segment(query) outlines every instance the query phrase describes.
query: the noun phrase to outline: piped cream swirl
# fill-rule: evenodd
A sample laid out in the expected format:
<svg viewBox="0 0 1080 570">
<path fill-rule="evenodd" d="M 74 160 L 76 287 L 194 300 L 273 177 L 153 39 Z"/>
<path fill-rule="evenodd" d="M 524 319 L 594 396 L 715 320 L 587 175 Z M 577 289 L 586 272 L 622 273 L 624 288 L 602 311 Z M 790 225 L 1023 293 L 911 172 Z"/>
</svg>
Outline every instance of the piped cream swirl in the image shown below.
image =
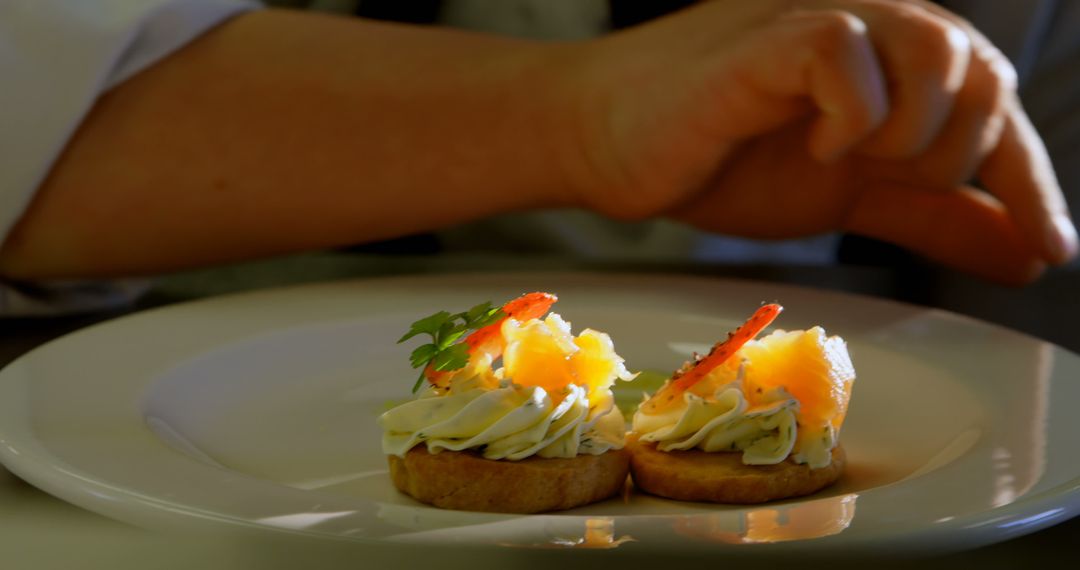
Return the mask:
<svg viewBox="0 0 1080 570">
<path fill-rule="evenodd" d="M 683 395 L 683 403 L 661 414 L 647 414 L 639 410 L 633 417 L 632 428 L 642 441 L 655 442 L 661 451 L 697 449 L 708 452 L 742 452 L 742 463 L 750 465 L 767 465 L 780 463 L 790 456 L 797 463 L 804 463 L 815 469 L 828 466 L 831 462 L 831 453 L 837 442 L 836 432 L 828 425 L 816 431 L 800 434 L 797 419 L 800 403 L 782 389 L 776 389 L 763 397 L 764 403 L 751 407 L 737 382 L 719 388 L 713 397 L 706 398 L 688 392 Z"/>
<path fill-rule="evenodd" d="M 475 450 L 488 459 L 516 460 L 535 455 L 542 457 L 573 457 L 579 454 L 597 454 L 622 447 L 625 421 L 609 395 L 590 407 L 587 389 L 571 384 L 560 401 L 555 402 L 543 388 L 522 386 L 504 382 L 502 387 L 492 390 L 476 388 L 453 395 L 422 397 L 394 408 L 379 417 L 379 424 L 384 430 L 382 445 L 385 453 L 402 456 L 415 445 L 425 444 L 429 452 Z"/>
<path fill-rule="evenodd" d="M 712 397 L 706 398 L 688 392 L 683 394 L 683 404 L 661 414 L 651 415 L 640 411 L 633 417 L 633 430 L 639 434 L 642 441 L 655 442 L 661 451 L 699 449 L 708 452 L 741 452 L 744 464 L 757 465 L 776 464 L 786 459 L 792 451 L 797 436 L 796 417 L 800 403 L 782 390 L 775 390 L 764 398 L 765 403 L 750 408 L 738 381 L 719 388 Z"/>
</svg>

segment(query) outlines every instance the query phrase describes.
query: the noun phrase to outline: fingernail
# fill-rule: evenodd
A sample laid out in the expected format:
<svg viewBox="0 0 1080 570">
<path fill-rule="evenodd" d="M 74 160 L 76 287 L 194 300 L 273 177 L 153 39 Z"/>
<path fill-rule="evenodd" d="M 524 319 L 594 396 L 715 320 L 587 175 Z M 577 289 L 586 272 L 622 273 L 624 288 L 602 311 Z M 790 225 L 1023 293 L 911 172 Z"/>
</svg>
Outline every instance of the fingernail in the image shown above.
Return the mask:
<svg viewBox="0 0 1080 570">
<path fill-rule="evenodd" d="M 1056 214 L 1052 220 L 1052 229 L 1049 238 L 1049 243 L 1052 253 L 1055 254 L 1057 263 L 1064 263 L 1076 257 L 1080 244 L 1075 226 L 1069 216 L 1064 214 Z"/>
</svg>

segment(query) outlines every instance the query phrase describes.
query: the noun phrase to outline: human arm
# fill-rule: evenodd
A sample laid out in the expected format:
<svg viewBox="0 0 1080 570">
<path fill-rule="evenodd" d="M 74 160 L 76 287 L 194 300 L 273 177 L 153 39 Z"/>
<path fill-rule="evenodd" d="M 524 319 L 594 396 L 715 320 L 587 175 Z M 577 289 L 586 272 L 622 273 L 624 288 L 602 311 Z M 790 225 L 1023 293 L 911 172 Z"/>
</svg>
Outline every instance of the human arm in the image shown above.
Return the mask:
<svg viewBox="0 0 1080 570">
<path fill-rule="evenodd" d="M 849 0 L 791 15 L 782 2 L 715 2 L 605 40 L 575 44 L 545 44 L 281 13 L 241 16 L 104 97 L 80 130 L 0 255 L 0 270 L 23 277 L 140 273 L 387 237 L 445 226 L 499 212 L 547 206 L 585 206 L 617 218 L 674 217 L 714 231 L 757 237 L 784 237 L 847 229 L 897 242 L 936 259 L 997 280 L 1019 282 L 1033 278 L 1045 263 L 1059 263 L 1070 254 L 1045 239 L 1061 197 L 1038 140 L 1020 129 L 1005 138 L 1011 86 L 992 66 L 969 66 L 971 43 L 949 43 L 955 29 L 919 11 L 912 30 L 938 42 L 914 42 L 922 59 L 896 60 L 912 48 L 885 32 L 912 21 L 912 14 L 888 9 L 887 4 Z M 970 170 L 996 166 L 998 175 L 987 177 L 1002 200 L 963 187 Z M 876 83 L 907 86 L 913 95 L 905 100 L 866 89 Z"/>
<path fill-rule="evenodd" d="M 558 178 L 559 138 L 545 127 L 559 122 L 543 114 L 559 107 L 546 100 L 559 94 L 537 67 L 548 64 L 538 45 L 504 38 L 382 24 L 283 11 L 263 11 L 238 16 L 103 96 L 82 124 L 0 253 L 0 267 L 8 276 L 26 278 L 139 274 L 291 251 L 379 239 L 447 225 L 502 211 L 562 203 L 549 189 L 566 187 Z"/>
</svg>

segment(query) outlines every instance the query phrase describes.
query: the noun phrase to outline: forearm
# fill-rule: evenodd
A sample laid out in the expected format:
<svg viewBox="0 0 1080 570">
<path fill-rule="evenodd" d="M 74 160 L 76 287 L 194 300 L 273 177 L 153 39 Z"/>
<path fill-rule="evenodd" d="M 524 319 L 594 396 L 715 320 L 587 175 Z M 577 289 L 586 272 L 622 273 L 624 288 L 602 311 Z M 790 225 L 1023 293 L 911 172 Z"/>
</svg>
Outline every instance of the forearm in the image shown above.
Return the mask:
<svg viewBox="0 0 1080 570">
<path fill-rule="evenodd" d="M 571 205 L 567 175 L 575 158 L 569 149 L 556 62 L 561 48 L 509 39 L 268 10 L 237 17 L 102 97 L 78 130 L 0 252 L 0 272 L 18 278 L 140 274 L 279 253 L 380 239 L 447 226 L 496 213 L 534 207 Z"/>
</svg>

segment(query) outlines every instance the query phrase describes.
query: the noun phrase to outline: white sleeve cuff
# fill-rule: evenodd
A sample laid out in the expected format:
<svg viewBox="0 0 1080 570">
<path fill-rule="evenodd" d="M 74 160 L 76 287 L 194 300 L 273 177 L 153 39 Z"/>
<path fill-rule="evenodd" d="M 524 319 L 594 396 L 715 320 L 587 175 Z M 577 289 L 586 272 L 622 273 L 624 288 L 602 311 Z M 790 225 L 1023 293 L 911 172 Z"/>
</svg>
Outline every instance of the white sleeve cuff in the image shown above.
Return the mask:
<svg viewBox="0 0 1080 570">
<path fill-rule="evenodd" d="M 257 5 L 249 0 L 31 0 L 0 3 L 0 77 L 4 83 L 0 93 L 0 242 L 4 239 L 31 200 L 32 195 L 67 142 L 98 96 L 104 91 L 174 51 L 228 17 Z"/>
<path fill-rule="evenodd" d="M 6 238 L 70 137 L 100 94 L 149 66 L 231 16 L 259 5 L 251 0 L 0 0 L 0 199 L 0 244 Z M 131 302 L 146 286 L 146 281 L 70 282 L 19 284 L 0 281 L 0 316 L 55 314 L 105 309 Z"/>
</svg>

